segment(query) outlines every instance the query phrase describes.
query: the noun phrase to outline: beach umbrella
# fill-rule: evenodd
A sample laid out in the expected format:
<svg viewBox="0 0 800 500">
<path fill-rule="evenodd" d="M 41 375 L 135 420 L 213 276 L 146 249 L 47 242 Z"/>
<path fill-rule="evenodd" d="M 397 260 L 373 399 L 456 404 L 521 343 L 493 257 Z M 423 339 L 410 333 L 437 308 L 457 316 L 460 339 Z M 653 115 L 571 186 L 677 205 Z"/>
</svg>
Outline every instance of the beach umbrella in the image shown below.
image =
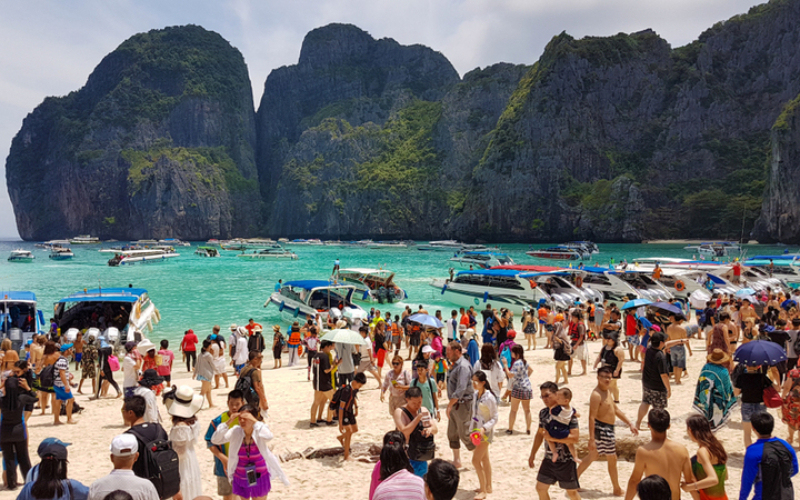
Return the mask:
<svg viewBox="0 0 800 500">
<path fill-rule="evenodd" d="M 420 313 L 409 316 L 409 320 L 421 324 L 419 325 L 426 326 L 432 328 L 441 328 L 445 325 L 437 318 L 427 314 Z"/>
<path fill-rule="evenodd" d="M 334 343 L 356 345 L 369 345 L 369 338 L 363 338 L 360 333 L 354 331 L 349 329 L 335 329 L 327 332 L 319 339 L 322 341 L 329 341 Z"/>
<path fill-rule="evenodd" d="M 787 359 L 784 349 L 776 343 L 769 341 L 760 341 L 756 340 L 744 344 L 737 348 L 733 356 L 734 361 L 750 366 L 755 366 L 764 365 L 773 366 Z"/>
<path fill-rule="evenodd" d="M 784 301 L 781 305 L 782 309 L 788 310 L 793 307 L 797 307 L 797 305 L 798 305 L 796 301 L 791 299 L 789 299 Z"/>
<path fill-rule="evenodd" d="M 655 302 L 657 303 L 652 303 L 647 307 L 660 311 L 665 312 L 668 314 L 673 314 L 681 316 L 683 315 L 683 311 L 678 306 L 665 302 Z"/>
<path fill-rule="evenodd" d="M 644 298 L 640 298 L 638 299 L 630 300 L 624 304 L 621 308 L 621 310 L 633 309 L 652 304 L 651 300 Z"/>
<path fill-rule="evenodd" d="M 737 297 L 745 297 L 754 295 L 756 292 L 754 289 L 750 288 L 743 288 L 739 290 L 735 293 L 736 298 Z"/>
<path fill-rule="evenodd" d="M 646 329 L 650 329 L 654 326 L 653 325 L 647 318 L 637 316 L 636 318 Z"/>
</svg>

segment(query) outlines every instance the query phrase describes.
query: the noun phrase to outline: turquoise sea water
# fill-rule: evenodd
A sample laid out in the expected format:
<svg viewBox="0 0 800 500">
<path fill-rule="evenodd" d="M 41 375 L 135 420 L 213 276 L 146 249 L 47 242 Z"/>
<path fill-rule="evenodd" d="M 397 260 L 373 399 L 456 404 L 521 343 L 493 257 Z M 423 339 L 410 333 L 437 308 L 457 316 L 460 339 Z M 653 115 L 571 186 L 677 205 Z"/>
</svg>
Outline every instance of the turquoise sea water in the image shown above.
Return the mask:
<svg viewBox="0 0 800 500">
<path fill-rule="evenodd" d="M 146 264 L 110 268 L 106 263 L 111 255 L 97 252 L 99 245 L 73 245 L 75 259 L 57 263 L 48 259 L 48 251 L 34 248 L 32 243 L 0 242 L 0 290 L 21 290 L 34 292 L 47 320 L 50 316 L 54 302 L 83 289 L 133 286 L 147 289 L 152 300 L 161 312 L 162 320 L 155 328 L 150 338 L 177 340 L 190 327 L 203 339 L 215 323 L 225 328 L 232 323 L 243 324 L 251 317 L 264 326 L 283 322 L 275 306 L 263 307 L 278 280 L 311 279 L 328 279 L 335 259 L 341 259 L 341 267 L 385 268 L 396 272 L 396 282 L 408 292 L 408 300 L 390 305 L 374 305 L 380 309 L 399 313 L 407 303 L 415 309 L 420 303 L 432 312 L 440 308 L 446 318 L 453 306 L 440 298 L 440 293 L 428 285 L 431 279 L 447 277 L 449 267 L 459 268 L 447 260 L 453 255 L 447 252 L 424 252 L 412 247 L 405 249 L 373 249 L 327 246 L 286 246 L 299 255 L 296 261 L 246 261 L 235 256 L 237 252 L 224 251 L 221 258 L 202 258 L 192 254 L 199 243 L 175 249 L 181 256 L 162 263 Z M 638 257 L 691 257 L 682 244 L 600 244 L 600 253 L 584 263 L 606 265 L 612 257 L 617 262 Z M 519 264 L 557 265 L 550 261 L 528 257 L 525 251 L 550 245 L 498 245 Z M 6 260 L 11 250 L 18 248 L 31 250 L 37 258 L 31 263 L 11 263 Z M 747 255 L 783 253 L 785 247 L 746 245 Z"/>
</svg>

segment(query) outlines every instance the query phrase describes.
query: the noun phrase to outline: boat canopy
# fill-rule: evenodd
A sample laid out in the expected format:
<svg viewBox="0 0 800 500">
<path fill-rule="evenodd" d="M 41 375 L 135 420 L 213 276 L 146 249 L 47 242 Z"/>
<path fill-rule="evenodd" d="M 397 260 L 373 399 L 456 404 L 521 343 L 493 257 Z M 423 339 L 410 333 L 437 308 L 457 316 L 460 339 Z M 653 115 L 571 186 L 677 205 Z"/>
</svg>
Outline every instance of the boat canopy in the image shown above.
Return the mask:
<svg viewBox="0 0 800 500">
<path fill-rule="evenodd" d="M 358 273 L 368 275 L 387 276 L 395 273 L 389 270 L 371 269 L 363 268 L 348 268 L 346 269 L 340 269 L 339 272 L 342 273 L 347 272 Z"/>
<path fill-rule="evenodd" d="M 30 302 L 36 302 L 36 297 L 34 293 L 29 291 L 0 291 L 0 301 Z"/>
<path fill-rule="evenodd" d="M 293 281 L 284 283 L 284 287 L 300 288 L 308 290 L 311 290 L 315 288 L 322 288 L 327 287 L 342 288 L 347 287 L 352 288 L 354 286 L 334 281 L 316 280 L 300 280 L 298 281 Z"/>
<path fill-rule="evenodd" d="M 490 269 L 495 270 L 514 270 L 528 272 L 544 272 L 555 271 L 563 268 L 556 266 L 525 265 L 515 264 L 513 265 L 505 265 L 495 266 Z"/>
<path fill-rule="evenodd" d="M 105 289 L 94 289 L 83 292 L 79 292 L 63 299 L 59 300 L 59 303 L 80 302 L 96 302 L 100 301 L 107 302 L 117 302 L 134 303 L 138 301 L 141 296 L 147 293 L 147 290 L 138 288 L 109 288 Z"/>
<path fill-rule="evenodd" d="M 522 272 L 518 270 L 504 269 L 489 269 L 487 270 L 473 270 L 461 271 L 457 273 L 457 276 L 466 275 L 472 275 L 495 276 L 514 277 L 520 274 Z"/>
<path fill-rule="evenodd" d="M 710 273 L 706 273 L 710 281 L 716 284 L 722 285 L 726 284 L 726 281 Z"/>
</svg>

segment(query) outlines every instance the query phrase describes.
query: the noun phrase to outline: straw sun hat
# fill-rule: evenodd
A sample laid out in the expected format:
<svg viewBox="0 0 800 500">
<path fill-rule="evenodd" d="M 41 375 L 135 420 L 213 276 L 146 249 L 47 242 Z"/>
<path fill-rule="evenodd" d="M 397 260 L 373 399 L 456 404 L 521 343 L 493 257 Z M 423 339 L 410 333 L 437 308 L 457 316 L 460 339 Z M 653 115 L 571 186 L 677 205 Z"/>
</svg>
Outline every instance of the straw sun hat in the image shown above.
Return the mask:
<svg viewBox="0 0 800 500">
<path fill-rule="evenodd" d="M 175 392 L 173 398 L 166 399 L 165 404 L 170 415 L 182 418 L 191 418 L 198 412 L 202 405 L 203 397 L 195 393 L 191 387 L 186 385 L 181 385 Z"/>
<path fill-rule="evenodd" d="M 730 356 L 719 348 L 716 348 L 712 353 L 707 356 L 707 362 L 715 364 L 725 364 L 730 360 Z"/>
</svg>

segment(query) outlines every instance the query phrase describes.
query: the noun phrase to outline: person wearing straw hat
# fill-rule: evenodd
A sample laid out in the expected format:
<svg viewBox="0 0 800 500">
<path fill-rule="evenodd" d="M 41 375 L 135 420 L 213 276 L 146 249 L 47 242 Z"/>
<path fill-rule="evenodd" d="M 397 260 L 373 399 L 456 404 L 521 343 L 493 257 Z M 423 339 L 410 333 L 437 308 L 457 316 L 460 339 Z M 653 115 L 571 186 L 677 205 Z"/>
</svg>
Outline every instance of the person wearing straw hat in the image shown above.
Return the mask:
<svg viewBox="0 0 800 500">
<path fill-rule="evenodd" d="M 195 451 L 194 444 L 200 434 L 200 427 L 196 415 L 203 403 L 203 396 L 196 394 L 190 386 L 183 385 L 164 394 L 164 402 L 168 412 L 171 416 L 173 426 L 169 434 L 169 438 L 172 442 L 173 448 L 178 454 L 180 479 L 180 495 L 186 500 L 194 499 L 203 494 L 201 472 Z"/>
<path fill-rule="evenodd" d="M 131 434 L 121 434 L 113 437 L 110 448 L 110 458 L 114 468 L 111 473 L 94 481 L 89 488 L 88 500 L 104 500 L 108 494 L 118 490 L 126 491 L 134 500 L 159 500 L 158 492 L 151 481 L 136 476 L 132 469 L 139 455 L 138 440 Z"/>
<path fill-rule="evenodd" d="M 716 431 L 728 421 L 737 402 L 727 367 L 731 357 L 721 349 L 717 348 L 712 353 L 707 355 L 707 362 L 701 370 L 697 383 L 693 405 L 693 409 L 705 417 L 708 421 L 712 431 Z"/>
</svg>

